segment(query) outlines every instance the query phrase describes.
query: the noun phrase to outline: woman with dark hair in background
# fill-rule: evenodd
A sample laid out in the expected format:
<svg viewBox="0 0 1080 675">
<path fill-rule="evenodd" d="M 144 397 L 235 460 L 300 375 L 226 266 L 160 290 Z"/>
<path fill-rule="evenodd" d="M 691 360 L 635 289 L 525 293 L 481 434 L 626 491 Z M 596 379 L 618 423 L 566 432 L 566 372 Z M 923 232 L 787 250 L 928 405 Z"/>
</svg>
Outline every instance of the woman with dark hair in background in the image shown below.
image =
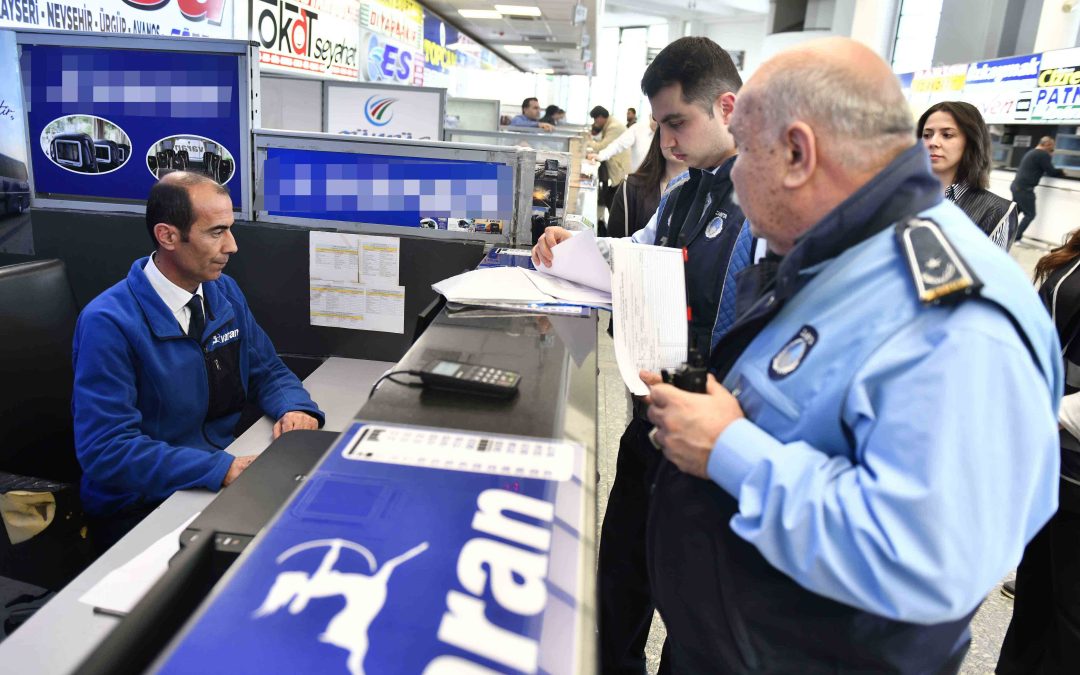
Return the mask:
<svg viewBox="0 0 1080 675">
<path fill-rule="evenodd" d="M 687 165 L 671 156 L 669 150 L 662 150 L 660 146 L 661 133 L 654 133 L 647 154 L 638 170 L 629 176 L 618 188 L 609 207 L 609 217 L 607 223 L 607 236 L 616 237 L 630 236 L 644 227 L 656 212 L 662 195 L 672 180 L 687 171 Z"/>
<path fill-rule="evenodd" d="M 999 675 L 1080 673 L 1080 439 L 1080 303 L 1080 229 L 1071 233 L 1065 243 L 1040 259 L 1035 268 L 1035 282 L 1041 284 L 1039 294 L 1050 313 L 1058 331 L 1065 368 L 1065 394 L 1058 413 L 1061 450 L 1061 470 L 1058 511 L 1026 547 L 1016 575 L 1014 612 L 1002 648 L 996 671 Z"/>
<path fill-rule="evenodd" d="M 992 144 L 989 131 L 978 109 L 969 103 L 958 101 L 948 101 L 935 104 L 926 110 L 919 119 L 917 126 L 917 136 L 921 138 L 930 155 L 932 170 L 942 183 L 945 197 L 956 204 L 997 244 L 1006 250 L 1011 247 L 1018 228 L 1018 217 L 1014 203 L 988 191 Z"/>
</svg>

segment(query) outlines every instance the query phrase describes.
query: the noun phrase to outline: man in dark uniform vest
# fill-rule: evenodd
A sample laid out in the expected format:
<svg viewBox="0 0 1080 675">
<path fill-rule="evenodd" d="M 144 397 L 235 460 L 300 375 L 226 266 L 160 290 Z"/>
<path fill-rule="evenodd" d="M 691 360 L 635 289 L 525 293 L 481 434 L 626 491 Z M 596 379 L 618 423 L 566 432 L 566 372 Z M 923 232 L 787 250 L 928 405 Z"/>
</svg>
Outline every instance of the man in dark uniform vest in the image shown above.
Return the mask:
<svg viewBox="0 0 1080 675">
<path fill-rule="evenodd" d="M 713 335 L 724 332 L 733 314 L 725 308 L 734 297 L 734 274 L 749 262 L 752 241 L 739 206 L 735 202 L 730 176 L 736 148 L 727 127 L 742 81 L 728 53 L 708 38 L 688 37 L 677 40 L 660 52 L 644 73 L 641 90 L 649 97 L 653 116 L 658 123 L 662 146 L 690 166 L 689 179 L 667 192 L 654 219 L 631 238 L 636 242 L 682 248 L 687 251 L 686 275 L 691 313 L 690 344 L 703 355 L 708 352 Z M 604 673 L 645 673 L 644 649 L 653 614 L 644 554 L 644 535 L 649 491 L 648 478 L 658 456 L 648 437 L 651 428 L 642 401 L 635 402 L 633 419 L 621 439 L 615 477 L 602 530 L 599 556 L 600 636 L 601 668 Z M 532 251 L 535 264 L 550 264 L 552 247 L 572 234 L 561 228 L 549 227 Z"/>
<path fill-rule="evenodd" d="M 730 126 L 740 151 L 732 178 L 754 232 L 765 240 L 772 255 L 740 276 L 737 319 L 714 349 L 706 394 L 684 392 L 645 372 L 656 441 L 664 453 L 653 482 L 646 540 L 652 595 L 668 629 L 667 661 L 672 673 L 958 673 L 969 642 L 968 623 L 986 594 L 1007 572 L 1056 507 L 1058 447 L 1055 411 L 1064 378 L 1056 332 L 1020 268 L 952 203 L 943 201 L 924 148 L 912 143 L 912 119 L 894 73 L 873 51 L 849 39 L 831 38 L 784 52 L 760 67 L 742 91 Z"/>
</svg>

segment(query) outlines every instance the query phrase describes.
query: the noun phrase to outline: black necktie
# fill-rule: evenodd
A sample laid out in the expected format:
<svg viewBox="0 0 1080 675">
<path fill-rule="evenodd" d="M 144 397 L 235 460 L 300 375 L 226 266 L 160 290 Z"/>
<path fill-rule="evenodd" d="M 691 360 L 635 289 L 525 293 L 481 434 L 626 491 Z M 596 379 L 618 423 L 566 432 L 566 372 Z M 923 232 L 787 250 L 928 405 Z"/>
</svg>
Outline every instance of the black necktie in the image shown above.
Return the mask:
<svg viewBox="0 0 1080 675">
<path fill-rule="evenodd" d="M 185 304 L 190 311 L 190 319 L 187 332 L 188 336 L 200 341 L 205 325 L 205 319 L 200 296 L 196 294 Z"/>
</svg>

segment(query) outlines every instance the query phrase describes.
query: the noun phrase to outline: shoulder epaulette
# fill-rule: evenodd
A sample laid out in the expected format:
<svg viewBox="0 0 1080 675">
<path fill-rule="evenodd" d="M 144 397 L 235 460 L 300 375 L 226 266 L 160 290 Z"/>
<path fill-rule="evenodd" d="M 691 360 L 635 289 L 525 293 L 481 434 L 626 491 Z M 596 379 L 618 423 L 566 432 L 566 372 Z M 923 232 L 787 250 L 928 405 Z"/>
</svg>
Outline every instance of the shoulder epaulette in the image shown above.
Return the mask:
<svg viewBox="0 0 1080 675">
<path fill-rule="evenodd" d="M 908 264 L 920 301 L 925 304 L 935 304 L 955 302 L 978 293 L 983 285 L 942 231 L 938 224 L 932 220 L 914 217 L 900 223 L 896 227 L 896 234 L 899 246 Z"/>
</svg>

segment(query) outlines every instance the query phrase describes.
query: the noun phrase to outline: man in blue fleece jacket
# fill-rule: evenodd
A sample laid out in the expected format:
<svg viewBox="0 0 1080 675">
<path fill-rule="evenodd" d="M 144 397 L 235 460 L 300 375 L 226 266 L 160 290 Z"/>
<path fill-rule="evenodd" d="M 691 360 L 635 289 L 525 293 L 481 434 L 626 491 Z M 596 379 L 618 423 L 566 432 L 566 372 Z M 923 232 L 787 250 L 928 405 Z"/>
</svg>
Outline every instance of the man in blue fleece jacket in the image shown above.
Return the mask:
<svg viewBox="0 0 1080 675">
<path fill-rule="evenodd" d="M 278 357 L 268 337 L 257 324 L 238 285 L 222 271 L 237 247 L 231 231 L 234 219 L 228 191 L 207 176 L 175 171 L 151 187 L 145 220 L 156 249 L 153 255 L 135 261 L 127 277 L 100 295 L 82 311 L 76 327 L 73 349 L 75 379 L 72 405 L 77 456 L 83 468 L 81 495 L 96 549 L 103 552 L 174 491 L 198 487 L 216 490 L 233 482 L 256 456 L 236 457 L 222 450 L 234 440 L 234 429 L 245 401 L 252 399 L 275 420 L 274 437 L 293 429 L 316 429 L 325 419 L 298 379 Z"/>
</svg>

